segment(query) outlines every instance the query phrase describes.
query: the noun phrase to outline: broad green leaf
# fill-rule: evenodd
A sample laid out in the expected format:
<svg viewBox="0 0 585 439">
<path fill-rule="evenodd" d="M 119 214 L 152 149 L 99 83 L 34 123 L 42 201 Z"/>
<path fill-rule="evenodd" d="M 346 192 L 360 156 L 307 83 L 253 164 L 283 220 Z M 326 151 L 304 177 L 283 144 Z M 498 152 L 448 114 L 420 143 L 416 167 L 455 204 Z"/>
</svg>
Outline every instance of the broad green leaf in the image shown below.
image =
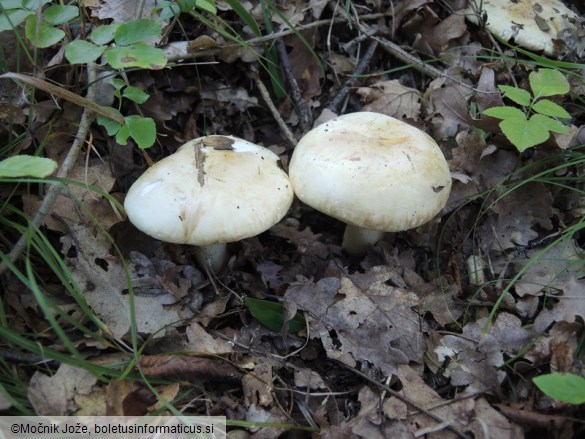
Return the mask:
<svg viewBox="0 0 585 439">
<path fill-rule="evenodd" d="M 103 126 L 106 130 L 108 134 L 108 135 L 113 136 L 117 134 L 120 129 L 122 125 L 121 125 L 117 122 L 101 115 L 98 115 L 96 119 L 99 125 Z M 116 111 L 118 111 L 113 108 L 110 109 Z"/>
<path fill-rule="evenodd" d="M 570 118 L 570 115 L 564 108 L 552 101 L 547 99 L 541 99 L 532 106 L 533 110 L 539 113 L 549 116 L 560 118 Z"/>
<path fill-rule="evenodd" d="M 54 0 L 27 0 L 23 2 L 23 7 L 27 9 L 33 10 L 35 11 L 46 4 L 50 3 Z"/>
<path fill-rule="evenodd" d="M 519 118 L 511 118 L 502 120 L 499 125 L 503 133 L 514 146 L 520 151 L 524 151 L 526 149 L 544 142 L 549 138 L 550 134 L 548 129 L 537 121 L 532 118 L 528 120 Z"/>
<path fill-rule="evenodd" d="M 23 8 L 23 0 L 0 0 L 0 6 L 1 8 L 6 10 L 8 9 L 12 9 Z"/>
<path fill-rule="evenodd" d="M 149 99 L 150 95 L 142 90 L 133 86 L 129 86 L 124 89 L 123 93 L 123 97 L 127 98 L 136 103 L 141 104 L 145 102 Z"/>
<path fill-rule="evenodd" d="M 110 84 L 117 90 L 120 90 L 126 86 L 126 82 L 123 80 L 118 78 L 114 78 L 110 80 Z"/>
<path fill-rule="evenodd" d="M 85 64 L 96 60 L 105 51 L 105 46 L 98 46 L 90 42 L 83 40 L 77 40 L 65 45 L 65 56 L 71 64 Z"/>
<path fill-rule="evenodd" d="M 571 404 L 580 404 L 585 403 L 585 379 L 581 376 L 569 373 L 566 374 L 552 373 L 533 378 L 533 381 L 541 391 L 550 397 L 556 400 Z"/>
<path fill-rule="evenodd" d="M 79 11 L 78 7 L 70 5 L 69 6 L 56 4 L 53 4 L 47 8 L 44 12 L 44 17 L 47 22 L 51 25 L 55 26 L 64 24 L 79 16 Z"/>
<path fill-rule="evenodd" d="M 20 9 L 14 9 L 12 10 L 7 10 L 0 15 L 0 32 L 7 30 L 10 30 L 17 27 L 19 25 L 30 15 L 34 14 L 34 12 L 28 10 Z"/>
<path fill-rule="evenodd" d="M 561 134 L 569 134 L 570 132 L 568 128 L 558 121 L 550 117 L 540 114 L 536 114 L 531 117 L 531 120 L 540 125 L 541 125 L 549 131 Z"/>
<path fill-rule="evenodd" d="M 0 177 L 30 177 L 43 178 L 52 174 L 57 169 L 57 163 L 53 160 L 46 158 L 38 157 L 27 155 L 16 155 L 0 161 Z"/>
<path fill-rule="evenodd" d="M 127 140 L 130 135 L 130 133 L 129 129 L 127 125 L 123 125 L 119 127 L 119 129 L 116 134 L 116 142 L 120 145 L 125 145 L 127 144 Z"/>
<path fill-rule="evenodd" d="M 196 5 L 196 7 L 208 12 L 214 15 L 217 15 L 217 11 L 214 0 L 197 0 Z"/>
<path fill-rule="evenodd" d="M 250 310 L 250 312 L 258 321 L 271 330 L 277 332 L 283 328 L 284 323 L 284 312 L 282 304 L 270 301 L 257 299 L 247 297 L 244 301 L 245 306 Z M 297 313 L 294 318 L 288 321 L 288 332 L 295 333 L 305 328 L 305 319 L 301 314 Z"/>
<path fill-rule="evenodd" d="M 531 72 L 529 76 L 529 80 L 532 91 L 535 98 L 538 98 L 546 96 L 561 95 L 568 93 L 570 89 L 570 85 L 564 75 L 560 71 L 552 69 L 541 69 L 537 72 Z"/>
<path fill-rule="evenodd" d="M 133 67 L 137 67 L 155 70 L 164 68 L 166 65 L 166 56 L 163 50 L 140 43 L 129 46 L 118 46 L 106 50 L 105 54 L 107 62 L 114 68 L 121 69 Z"/>
<path fill-rule="evenodd" d="M 168 20 L 176 16 L 181 12 L 180 8 L 178 4 L 170 1 L 162 1 L 158 2 L 156 6 L 152 8 L 152 13 L 157 14 L 161 20 Z"/>
<path fill-rule="evenodd" d="M 100 45 L 106 44 L 112 41 L 116 32 L 120 25 L 121 24 L 111 24 L 105 25 L 100 26 L 93 30 L 89 37 L 95 44 Z"/>
<path fill-rule="evenodd" d="M 494 107 L 487 109 L 483 113 L 485 115 L 501 119 L 508 119 L 515 118 L 526 119 L 526 115 L 520 110 L 518 108 L 506 106 L 501 106 L 499 107 Z"/>
<path fill-rule="evenodd" d="M 503 92 L 505 97 L 520 105 L 525 106 L 529 106 L 532 100 L 531 96 L 529 92 L 523 89 L 518 88 L 504 85 L 497 86 Z"/>
<path fill-rule="evenodd" d="M 136 43 L 149 42 L 155 40 L 161 36 L 162 28 L 161 23 L 152 20 L 138 19 L 120 25 L 116 31 L 114 38 L 117 45 L 126 46 Z"/>
<path fill-rule="evenodd" d="M 128 129 L 129 136 L 131 136 L 140 148 L 148 148 L 152 146 L 156 140 L 156 126 L 154 120 L 151 118 L 146 118 L 136 115 L 135 115 L 125 117 L 126 124 L 125 125 Z"/>
<path fill-rule="evenodd" d="M 44 22 L 38 20 L 36 15 L 31 15 L 26 19 L 25 30 L 26 36 L 33 45 L 39 48 L 47 48 L 57 43 L 63 39 L 65 35 L 63 30 L 48 25 Z"/>
</svg>

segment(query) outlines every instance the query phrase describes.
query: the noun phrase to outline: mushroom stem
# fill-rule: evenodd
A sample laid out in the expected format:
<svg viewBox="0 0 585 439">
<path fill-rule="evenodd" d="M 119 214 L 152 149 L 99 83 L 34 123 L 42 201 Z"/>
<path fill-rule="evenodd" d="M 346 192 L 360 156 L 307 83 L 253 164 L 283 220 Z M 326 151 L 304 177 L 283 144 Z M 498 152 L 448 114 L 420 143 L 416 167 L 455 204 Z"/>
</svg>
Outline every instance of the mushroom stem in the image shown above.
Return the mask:
<svg viewBox="0 0 585 439">
<path fill-rule="evenodd" d="M 198 263 L 203 267 L 207 267 L 214 273 L 219 273 L 223 268 L 228 258 L 227 249 L 227 245 L 224 243 L 217 243 L 204 246 L 197 246 L 195 249 L 195 256 Z"/>
<path fill-rule="evenodd" d="M 351 224 L 347 224 L 344 234 L 342 248 L 350 255 L 355 256 L 359 256 L 364 254 L 368 245 L 374 244 L 383 238 L 385 232 L 368 229 L 357 226 Z"/>
</svg>

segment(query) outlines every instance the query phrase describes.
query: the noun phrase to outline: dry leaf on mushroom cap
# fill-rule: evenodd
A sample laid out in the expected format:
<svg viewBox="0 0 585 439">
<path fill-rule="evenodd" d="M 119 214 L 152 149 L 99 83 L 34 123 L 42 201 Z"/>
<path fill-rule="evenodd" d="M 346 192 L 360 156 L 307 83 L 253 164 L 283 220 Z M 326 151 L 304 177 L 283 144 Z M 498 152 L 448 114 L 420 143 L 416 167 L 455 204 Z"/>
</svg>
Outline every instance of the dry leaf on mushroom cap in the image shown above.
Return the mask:
<svg viewBox="0 0 585 439">
<path fill-rule="evenodd" d="M 519 0 L 515 1 L 505 0 L 484 0 L 481 4 L 482 10 L 487 14 L 486 27 L 493 34 L 507 41 L 513 39 L 516 44 L 531 50 L 542 51 L 548 55 L 557 55 L 564 50 L 557 34 L 566 29 L 576 30 L 575 23 L 578 18 L 577 14 L 570 10 L 559 0 Z M 471 5 L 463 11 L 470 22 L 478 24 L 479 20 L 473 9 L 478 9 L 480 2 L 473 0 L 475 8 Z"/>
</svg>

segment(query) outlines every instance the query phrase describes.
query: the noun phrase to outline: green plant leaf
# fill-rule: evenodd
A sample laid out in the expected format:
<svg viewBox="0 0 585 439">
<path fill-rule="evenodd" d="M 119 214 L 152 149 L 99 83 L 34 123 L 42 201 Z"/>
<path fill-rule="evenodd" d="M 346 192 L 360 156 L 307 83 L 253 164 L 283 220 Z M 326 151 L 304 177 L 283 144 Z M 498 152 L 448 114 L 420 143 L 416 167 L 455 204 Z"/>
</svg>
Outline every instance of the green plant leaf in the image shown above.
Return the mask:
<svg viewBox="0 0 585 439">
<path fill-rule="evenodd" d="M 214 0 L 197 0 L 196 3 L 196 7 L 215 15 L 217 14 L 217 11 Z"/>
<path fill-rule="evenodd" d="M 244 301 L 245 306 L 249 309 L 251 314 L 262 324 L 271 330 L 277 332 L 281 330 L 284 324 L 284 313 L 282 304 L 270 301 L 257 299 L 246 297 Z M 295 333 L 305 328 L 305 319 L 301 314 L 297 313 L 294 318 L 288 321 L 288 332 Z"/>
<path fill-rule="evenodd" d="M 140 148 L 148 148 L 152 146 L 156 139 L 156 126 L 154 120 L 151 118 L 146 118 L 136 115 L 124 117 L 126 122 L 125 127 L 127 127 L 129 136 L 132 137 Z"/>
<path fill-rule="evenodd" d="M 166 56 L 163 50 L 142 43 L 138 43 L 128 46 L 119 46 L 107 49 L 105 53 L 107 62 L 115 69 L 123 69 L 133 67 L 137 67 L 156 70 L 166 67 Z"/>
<path fill-rule="evenodd" d="M 515 118 L 526 119 L 526 115 L 520 110 L 518 108 L 506 106 L 502 106 L 498 107 L 494 107 L 484 110 L 482 114 L 500 119 L 508 119 Z"/>
<path fill-rule="evenodd" d="M 44 12 L 44 18 L 48 24 L 55 26 L 64 24 L 79 16 L 79 11 L 78 7 L 70 5 L 65 5 L 53 4 L 47 8 Z"/>
<path fill-rule="evenodd" d="M 561 95 L 568 93 L 570 89 L 570 85 L 564 75 L 560 71 L 552 69 L 541 69 L 537 72 L 531 72 L 529 75 L 529 80 L 532 91 L 535 98 L 538 98 L 546 96 Z"/>
<path fill-rule="evenodd" d="M 569 373 L 566 374 L 552 373 L 533 378 L 533 381 L 541 391 L 550 397 L 556 400 L 571 404 L 580 404 L 585 403 L 585 380 L 583 377 Z"/>
<path fill-rule="evenodd" d="M 531 96 L 529 92 L 523 89 L 518 88 L 504 85 L 497 86 L 503 92 L 505 97 L 520 105 L 525 106 L 529 106 L 532 100 Z"/>
<path fill-rule="evenodd" d="M 12 9 L 21 8 L 25 7 L 23 5 L 23 0 L 0 0 L 0 7 L 5 10 Z"/>
<path fill-rule="evenodd" d="M 570 115 L 564 108 L 552 101 L 547 99 L 541 99 L 534 104 L 532 109 L 537 112 L 549 116 L 560 118 L 570 118 Z"/>
<path fill-rule="evenodd" d="M 57 167 L 57 163 L 53 160 L 46 158 L 38 157 L 27 155 L 16 155 L 0 161 L 0 177 L 30 177 L 43 178 L 48 176 L 54 172 Z"/>
<path fill-rule="evenodd" d="M 113 136 L 117 134 L 120 129 L 122 125 L 115 121 L 101 115 L 98 115 L 96 119 L 99 125 L 103 126 L 106 130 L 109 136 Z M 110 109 L 114 111 L 118 111 L 113 108 Z"/>
<path fill-rule="evenodd" d="M 154 14 L 158 13 L 159 18 L 162 20 L 168 20 L 178 15 L 181 11 L 180 6 L 176 3 L 169 1 L 162 1 L 158 2 L 156 6 L 152 8 L 152 13 Z"/>
<path fill-rule="evenodd" d="M 27 0 L 23 2 L 23 7 L 27 9 L 35 11 L 41 7 L 49 3 L 54 0 Z"/>
<path fill-rule="evenodd" d="M 150 95 L 142 90 L 133 86 L 129 86 L 124 89 L 122 96 L 136 103 L 141 104 L 145 102 L 149 99 Z"/>
<path fill-rule="evenodd" d="M 544 142 L 549 138 L 550 134 L 548 129 L 532 117 L 528 120 L 525 118 L 511 118 L 502 120 L 499 125 L 507 139 L 521 152 L 531 147 Z"/>
<path fill-rule="evenodd" d="M 570 132 L 568 128 L 558 121 L 550 117 L 540 114 L 534 114 L 531 118 L 534 122 L 542 126 L 548 130 L 560 134 L 569 134 Z"/>
<path fill-rule="evenodd" d="M 0 32 L 13 29 L 20 25 L 27 17 L 34 14 L 34 12 L 28 10 L 20 9 L 13 9 L 9 10 L 5 10 L 4 13 L 0 14 Z"/>
<path fill-rule="evenodd" d="M 91 41 L 98 45 L 106 44 L 112 41 L 117 30 L 120 26 L 120 24 L 111 24 L 105 25 L 100 26 L 93 30 L 89 37 Z"/>
<path fill-rule="evenodd" d="M 47 48 L 57 43 L 63 39 L 65 35 L 63 30 L 49 26 L 44 22 L 38 20 L 36 15 L 30 15 L 27 19 L 25 25 L 25 32 L 26 36 L 33 45 L 39 48 Z"/>
<path fill-rule="evenodd" d="M 161 36 L 162 28 L 161 23 L 152 20 L 138 19 L 120 25 L 116 31 L 114 37 L 116 44 L 123 46 L 127 46 L 133 44 L 153 41 Z"/>
<path fill-rule="evenodd" d="M 96 60 L 105 51 L 105 46 L 98 46 L 90 42 L 83 40 L 77 40 L 65 45 L 65 56 L 71 64 L 85 64 Z"/>
</svg>

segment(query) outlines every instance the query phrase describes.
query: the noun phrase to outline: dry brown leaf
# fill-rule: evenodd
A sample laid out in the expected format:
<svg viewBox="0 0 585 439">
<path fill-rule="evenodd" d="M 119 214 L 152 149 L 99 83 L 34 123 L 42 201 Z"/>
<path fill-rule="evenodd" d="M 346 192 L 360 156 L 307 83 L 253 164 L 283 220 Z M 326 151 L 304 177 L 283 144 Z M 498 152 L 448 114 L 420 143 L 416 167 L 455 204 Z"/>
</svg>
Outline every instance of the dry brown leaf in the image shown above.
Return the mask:
<svg viewBox="0 0 585 439">
<path fill-rule="evenodd" d="M 412 292 L 388 286 L 384 283 L 390 278 L 392 270 L 388 267 L 375 267 L 364 275 L 355 276 L 355 282 L 348 278 L 323 278 L 316 283 L 310 282 L 301 282 L 291 285 L 287 290 L 285 298 L 296 303 L 301 308 L 309 311 L 311 334 L 320 337 L 329 357 L 354 367 L 356 361 L 366 361 L 379 367 L 387 375 L 394 373 L 397 364 L 404 364 L 410 361 L 421 362 L 424 349 L 421 327 L 424 331 L 425 324 L 413 310 L 418 303 L 418 297 Z"/>
<path fill-rule="evenodd" d="M 246 406 L 253 405 L 265 407 L 269 407 L 273 402 L 273 384 L 272 364 L 268 362 L 257 362 L 252 372 L 245 375 L 242 379 L 242 386 L 244 393 L 245 402 Z"/>
<path fill-rule="evenodd" d="M 399 367 L 398 375 L 403 385 L 402 393 L 412 402 L 429 410 L 433 408 L 432 413 L 448 422 L 461 432 L 470 431 L 475 439 L 520 439 L 524 437 L 522 428 L 512 422 L 492 408 L 483 397 L 475 399 L 470 398 L 451 401 L 448 405 L 434 390 L 427 386 L 418 372 L 410 366 L 403 365 Z M 437 422 L 420 412 L 408 418 L 407 427 L 413 434 L 436 426 Z M 447 430 L 441 430 L 429 436 L 433 438 L 450 439 L 456 438 L 455 434 Z"/>
<path fill-rule="evenodd" d="M 380 113 L 402 120 L 420 120 L 421 95 L 418 90 L 403 85 L 397 80 L 390 80 L 376 83 L 368 87 L 360 87 L 357 92 L 366 104 L 361 111 L 368 111 Z"/>
<path fill-rule="evenodd" d="M 433 127 L 433 137 L 436 139 L 446 139 L 450 137 L 454 137 L 460 130 L 469 126 L 470 120 L 468 105 L 469 89 L 443 77 L 439 77 L 431 82 L 424 93 L 422 103 L 423 112 L 427 121 L 430 121 Z M 448 75 L 455 78 L 462 83 L 471 85 L 470 81 L 463 76 L 457 69 L 453 68 L 447 72 Z"/>
<path fill-rule="evenodd" d="M 216 382 L 225 381 L 233 383 L 239 383 L 242 379 L 241 374 L 235 367 L 228 363 L 214 358 L 202 358 L 184 355 L 142 355 L 140 358 L 140 367 L 145 376 L 161 378 L 163 377 L 172 378 L 181 378 L 196 381 L 212 381 Z"/>
<path fill-rule="evenodd" d="M 99 317 L 107 326 L 109 332 L 116 338 L 122 337 L 130 329 L 130 309 L 129 296 L 123 293 L 128 287 L 123 267 L 117 257 L 110 255 L 111 242 L 100 232 L 80 224 L 69 226 L 69 234 L 62 237 L 63 253 L 73 255 L 65 259 L 72 276 L 83 293 L 88 303 Z M 134 296 L 134 308 L 137 330 L 144 333 L 164 335 L 164 331 L 159 331 L 166 326 L 175 324 L 182 319 L 177 310 L 163 307 L 176 302 L 175 298 L 169 294 L 147 297 Z"/>
<path fill-rule="evenodd" d="M 78 368 L 65 364 L 61 364 L 58 370 L 53 376 L 49 376 L 37 371 L 33 375 L 29 383 L 27 394 L 28 399 L 32 406 L 37 416 L 67 416 L 73 414 L 77 409 L 74 400 L 75 396 L 79 394 L 87 395 L 92 391 L 93 387 L 97 382 L 97 378 L 86 370 Z"/>
<path fill-rule="evenodd" d="M 215 338 L 205 331 L 204 327 L 193 321 L 186 329 L 186 333 L 189 343 L 185 346 L 184 350 L 207 354 L 218 354 L 229 353 L 233 351 L 232 345 L 226 341 L 220 338 Z"/>
</svg>

